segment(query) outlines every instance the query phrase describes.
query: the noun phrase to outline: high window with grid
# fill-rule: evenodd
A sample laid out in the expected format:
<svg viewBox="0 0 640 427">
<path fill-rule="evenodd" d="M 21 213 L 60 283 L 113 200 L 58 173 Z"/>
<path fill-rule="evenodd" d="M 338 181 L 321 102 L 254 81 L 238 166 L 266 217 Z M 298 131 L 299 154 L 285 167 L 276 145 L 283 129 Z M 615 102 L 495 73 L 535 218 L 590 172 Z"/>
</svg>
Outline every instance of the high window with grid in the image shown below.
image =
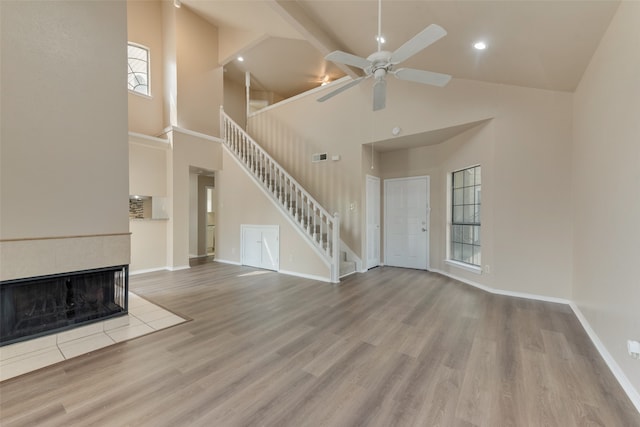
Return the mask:
<svg viewBox="0 0 640 427">
<path fill-rule="evenodd" d="M 452 177 L 452 198 L 450 241 L 450 259 L 468 264 L 477 266 L 481 266 L 481 243 L 480 238 L 481 220 L 481 166 L 476 166 L 453 172 Z"/>
<path fill-rule="evenodd" d="M 137 44 L 129 43 L 128 46 L 128 90 L 145 95 L 150 96 L 149 75 L 149 50 L 146 48 Z"/>
</svg>

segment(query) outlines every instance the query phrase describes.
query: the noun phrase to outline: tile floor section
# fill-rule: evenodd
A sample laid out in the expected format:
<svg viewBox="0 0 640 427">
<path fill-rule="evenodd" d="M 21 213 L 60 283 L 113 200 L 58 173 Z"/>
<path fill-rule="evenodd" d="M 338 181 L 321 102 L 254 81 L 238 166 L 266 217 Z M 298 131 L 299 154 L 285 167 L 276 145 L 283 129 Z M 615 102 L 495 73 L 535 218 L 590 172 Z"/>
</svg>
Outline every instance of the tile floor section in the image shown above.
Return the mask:
<svg viewBox="0 0 640 427">
<path fill-rule="evenodd" d="M 0 381 L 15 377 L 95 350 L 157 331 L 181 323 L 186 320 L 130 292 L 129 297 L 129 315 L 91 324 L 60 333 L 0 347 Z"/>
</svg>

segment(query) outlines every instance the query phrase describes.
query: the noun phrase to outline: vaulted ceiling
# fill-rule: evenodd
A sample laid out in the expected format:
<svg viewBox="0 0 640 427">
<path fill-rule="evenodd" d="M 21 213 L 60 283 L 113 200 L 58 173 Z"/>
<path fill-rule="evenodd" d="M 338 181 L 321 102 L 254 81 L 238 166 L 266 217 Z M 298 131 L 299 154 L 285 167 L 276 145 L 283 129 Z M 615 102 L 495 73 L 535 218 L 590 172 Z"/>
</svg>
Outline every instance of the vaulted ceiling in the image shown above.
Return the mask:
<svg viewBox="0 0 640 427">
<path fill-rule="evenodd" d="M 448 30 L 446 36 L 405 62 L 403 66 L 450 74 L 455 78 L 467 79 L 552 90 L 574 91 L 589 61 L 619 4 L 618 0 L 534 0 L 468 1 L 382 0 L 382 33 L 386 40 L 383 49 L 393 51 L 432 22 Z M 324 60 L 325 54 L 338 49 L 365 57 L 375 51 L 378 20 L 378 2 L 372 0 L 182 0 L 182 4 L 204 17 L 220 29 L 220 37 L 237 37 L 240 33 L 248 43 L 241 44 L 224 59 L 227 76 L 243 83 L 245 70 L 252 74 L 252 87 L 276 93 L 284 99 L 317 86 L 326 78 L 334 80 L 348 74 L 355 78 L 359 72 Z M 484 51 L 474 49 L 473 44 L 480 39 L 488 45 Z M 238 54 L 244 56 L 244 62 L 237 61 Z"/>
</svg>

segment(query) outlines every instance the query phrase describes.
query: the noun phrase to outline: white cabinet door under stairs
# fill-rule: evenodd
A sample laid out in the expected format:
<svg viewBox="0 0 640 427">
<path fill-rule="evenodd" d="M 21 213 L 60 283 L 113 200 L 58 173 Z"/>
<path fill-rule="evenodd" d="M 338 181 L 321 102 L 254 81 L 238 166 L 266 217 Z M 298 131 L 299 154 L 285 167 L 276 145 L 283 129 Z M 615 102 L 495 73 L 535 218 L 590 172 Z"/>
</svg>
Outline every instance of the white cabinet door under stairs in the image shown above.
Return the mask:
<svg viewBox="0 0 640 427">
<path fill-rule="evenodd" d="M 241 263 L 248 266 L 277 271 L 279 270 L 279 226 L 253 225 L 241 225 Z"/>
</svg>

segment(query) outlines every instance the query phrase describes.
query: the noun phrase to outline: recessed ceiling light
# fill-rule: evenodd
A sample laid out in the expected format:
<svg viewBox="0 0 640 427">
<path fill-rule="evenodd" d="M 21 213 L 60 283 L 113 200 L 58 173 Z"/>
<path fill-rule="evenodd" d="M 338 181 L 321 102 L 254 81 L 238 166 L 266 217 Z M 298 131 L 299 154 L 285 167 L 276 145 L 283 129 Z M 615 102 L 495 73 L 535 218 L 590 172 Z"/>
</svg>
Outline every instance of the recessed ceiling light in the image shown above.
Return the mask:
<svg viewBox="0 0 640 427">
<path fill-rule="evenodd" d="M 241 56 L 238 56 L 237 59 L 239 62 L 243 62 L 244 60 L 245 59 Z"/>
<path fill-rule="evenodd" d="M 378 41 L 382 44 L 384 44 L 386 41 L 384 37 L 385 36 L 376 36 L 376 41 Z"/>
<path fill-rule="evenodd" d="M 482 50 L 486 49 L 487 46 L 485 42 L 479 41 L 473 44 L 474 48 L 478 50 Z"/>
</svg>

